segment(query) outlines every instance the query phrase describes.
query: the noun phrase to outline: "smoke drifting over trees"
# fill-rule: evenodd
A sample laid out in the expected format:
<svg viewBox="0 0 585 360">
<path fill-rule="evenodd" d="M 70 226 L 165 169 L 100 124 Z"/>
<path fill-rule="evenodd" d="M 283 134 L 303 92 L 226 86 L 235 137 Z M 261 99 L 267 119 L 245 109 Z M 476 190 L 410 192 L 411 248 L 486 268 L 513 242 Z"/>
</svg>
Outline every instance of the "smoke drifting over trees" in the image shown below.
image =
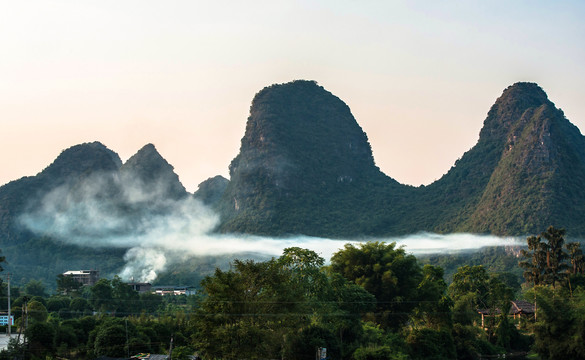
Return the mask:
<svg viewBox="0 0 585 360">
<path fill-rule="evenodd" d="M 112 173 L 100 173 L 87 177 L 80 183 L 63 185 L 53 190 L 40 199 L 37 206 L 20 217 L 20 223 L 36 234 L 49 236 L 65 243 L 91 248 L 112 247 L 127 249 L 124 258 L 126 264 L 120 273 L 121 278 L 143 281 L 152 281 L 172 263 L 186 261 L 189 257 L 252 254 L 259 254 L 265 256 L 279 256 L 286 247 L 299 246 L 312 249 L 328 260 L 332 254 L 349 242 L 357 242 L 353 239 L 331 239 L 303 236 L 276 238 L 230 234 L 218 234 L 213 232 L 219 221 L 219 215 L 191 195 L 173 199 L 166 197 L 164 188 L 145 188 L 141 182 L 122 182 Z M 406 251 L 416 254 L 471 249 L 492 245 L 509 245 L 517 243 L 517 239 L 467 234 L 443 235 L 423 233 L 403 237 L 376 239 L 388 242 L 396 241 L 398 246 L 405 246 Z"/>
</svg>

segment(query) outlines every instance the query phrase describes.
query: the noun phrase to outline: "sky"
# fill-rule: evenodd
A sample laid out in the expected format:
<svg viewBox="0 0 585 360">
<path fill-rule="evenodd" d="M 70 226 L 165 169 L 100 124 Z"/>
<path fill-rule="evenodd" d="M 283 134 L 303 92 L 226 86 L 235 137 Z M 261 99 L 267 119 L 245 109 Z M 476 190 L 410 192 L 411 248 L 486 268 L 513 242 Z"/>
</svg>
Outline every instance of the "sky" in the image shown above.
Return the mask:
<svg viewBox="0 0 585 360">
<path fill-rule="evenodd" d="M 175 170 L 188 191 L 195 191 L 199 183 L 218 174 L 228 177 L 228 165 L 238 152 L 253 96 L 265 86 L 300 79 L 314 80 L 345 102 L 370 140 L 376 164 L 388 175 L 402 183 L 414 185 L 427 184 L 442 177 L 462 154 L 475 144 L 488 110 L 505 88 L 519 81 L 537 82 L 582 132 L 585 128 L 585 103 L 583 99 L 585 79 L 585 1 L 360 1 L 350 0 L 320 1 L 188 1 L 120 0 L 82 1 L 0 1 L 0 184 L 38 173 L 67 148 L 80 143 L 98 141 L 119 154 L 124 162 L 147 143 L 152 143 Z"/>
</svg>

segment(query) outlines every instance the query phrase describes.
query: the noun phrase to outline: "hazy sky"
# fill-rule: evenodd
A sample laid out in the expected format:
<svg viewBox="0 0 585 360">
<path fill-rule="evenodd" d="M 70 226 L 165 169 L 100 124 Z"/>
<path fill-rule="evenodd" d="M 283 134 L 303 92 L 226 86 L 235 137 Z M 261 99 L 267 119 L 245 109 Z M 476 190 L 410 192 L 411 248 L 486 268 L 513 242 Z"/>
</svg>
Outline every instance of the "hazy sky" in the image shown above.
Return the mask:
<svg viewBox="0 0 585 360">
<path fill-rule="evenodd" d="M 370 140 L 376 162 L 383 172 L 405 184 L 427 184 L 441 177 L 463 153 L 474 145 L 489 108 L 506 87 L 518 81 L 538 82 L 572 123 L 585 130 L 585 102 L 583 98 L 585 79 L 585 1 L 316 1 L 160 1 L 142 0 L 58 1 L 0 1 L 0 184 L 42 171 L 64 149 L 83 142 L 100 141 L 126 160 L 144 145 L 151 142 L 174 167 L 184 185 L 193 192 L 204 179 L 219 174 L 228 177 L 228 164 L 237 155 L 253 95 L 267 85 L 299 79 L 312 79 L 346 102 Z"/>
</svg>

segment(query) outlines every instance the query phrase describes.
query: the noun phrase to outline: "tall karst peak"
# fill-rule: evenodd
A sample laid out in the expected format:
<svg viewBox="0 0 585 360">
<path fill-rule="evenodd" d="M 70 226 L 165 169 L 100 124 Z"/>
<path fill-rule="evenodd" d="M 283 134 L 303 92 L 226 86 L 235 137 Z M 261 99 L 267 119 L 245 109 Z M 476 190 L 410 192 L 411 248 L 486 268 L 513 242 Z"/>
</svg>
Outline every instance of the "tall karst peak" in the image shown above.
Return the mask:
<svg viewBox="0 0 585 360">
<path fill-rule="evenodd" d="M 442 204 L 443 209 L 437 218 L 434 230 L 443 232 L 466 231 L 506 235 L 522 235 L 539 232 L 551 225 L 567 228 L 571 234 L 585 233 L 585 226 L 577 214 L 585 212 L 585 192 L 580 184 L 585 183 L 585 141 L 579 130 L 566 119 L 562 111 L 556 108 L 541 88 L 533 83 L 516 83 L 506 89 L 491 108 L 481 130 L 478 143 L 464 155 L 446 175 L 426 190 L 427 201 Z"/>
<path fill-rule="evenodd" d="M 306 176 L 284 179 L 280 186 L 286 188 L 305 185 L 304 180 L 310 180 L 313 175 L 326 173 L 330 178 L 321 180 L 334 182 L 360 178 L 364 169 L 368 168 L 368 173 L 376 171 L 370 145 L 366 135 L 359 126 L 345 103 L 313 81 L 299 80 L 288 83 L 270 86 L 260 91 L 253 100 L 240 154 L 232 164 L 232 177 L 240 164 L 245 163 L 247 167 L 260 164 L 246 162 L 246 160 L 259 160 L 263 167 L 278 177 L 284 169 Z"/>
<path fill-rule="evenodd" d="M 549 101 L 547 95 L 541 87 L 534 83 L 524 82 L 519 82 L 506 88 L 502 94 L 496 101 L 490 110 L 486 119 L 480 135 L 480 140 L 488 140 L 494 136 L 497 140 L 503 140 L 503 135 L 514 128 L 525 116 L 527 112 L 532 112 L 536 109 L 544 105 L 554 107 L 553 103 Z"/>
<path fill-rule="evenodd" d="M 146 177 L 153 172 L 158 172 L 162 170 L 173 170 L 173 167 L 162 157 L 153 144 L 149 143 L 141 148 L 138 152 L 128 159 L 124 164 L 124 169 L 132 168 L 136 173 L 142 177 Z"/>
<path fill-rule="evenodd" d="M 240 152 L 230 165 L 230 181 L 222 200 L 223 209 L 231 214 L 223 230 L 243 230 L 239 225 L 246 221 L 254 231 L 267 232 L 276 231 L 285 233 L 298 232 L 297 226 L 303 223 L 307 224 L 304 230 L 311 228 L 312 224 L 333 217 L 331 210 L 334 203 L 340 205 L 352 197 L 360 199 L 353 207 L 361 208 L 369 190 L 375 192 L 373 183 L 395 183 L 379 171 L 374 162 L 368 138 L 356 121 L 347 105 L 337 97 L 313 81 L 298 80 L 292 82 L 269 86 L 257 93 L 252 103 L 244 137 L 242 138 Z M 337 224 L 348 219 L 342 213 L 350 213 L 349 209 L 338 209 L 340 216 L 331 220 Z M 302 231 L 306 233 L 326 233 L 316 226 L 314 231 Z"/>
<path fill-rule="evenodd" d="M 474 212 L 469 220 L 470 228 L 497 234 L 534 233 L 551 225 L 568 228 L 571 233 L 582 233 L 585 228 L 582 222 L 575 218 L 575 214 L 582 214 L 585 209 L 585 193 L 581 185 L 585 180 L 585 140 L 578 129 L 565 118 L 563 113 L 548 100 L 544 91 L 534 84 L 528 84 L 518 91 L 508 94 L 514 87 L 507 89 L 504 93 L 507 108 L 513 108 L 513 104 L 521 104 L 517 112 L 515 122 L 507 128 L 508 132 L 502 139 L 504 145 L 497 165 Z"/>
<path fill-rule="evenodd" d="M 147 144 L 125 162 L 120 170 L 121 178 L 125 184 L 131 184 L 142 187 L 147 191 L 151 191 L 162 192 L 165 196 L 169 196 L 173 198 L 180 198 L 187 194 L 186 190 L 179 180 L 178 175 L 174 172 L 174 168 L 162 157 L 153 144 Z"/>
</svg>

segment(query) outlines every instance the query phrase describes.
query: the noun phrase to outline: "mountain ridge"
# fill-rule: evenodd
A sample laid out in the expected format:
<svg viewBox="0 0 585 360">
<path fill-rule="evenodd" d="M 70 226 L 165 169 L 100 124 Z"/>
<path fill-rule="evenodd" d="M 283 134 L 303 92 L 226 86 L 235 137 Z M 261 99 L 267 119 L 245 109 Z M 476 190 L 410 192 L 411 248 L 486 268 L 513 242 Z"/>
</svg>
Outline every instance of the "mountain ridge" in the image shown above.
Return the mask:
<svg viewBox="0 0 585 360">
<path fill-rule="evenodd" d="M 544 90 L 534 83 L 516 83 L 505 89 L 488 111 L 476 144 L 462 155 L 445 175 L 429 185 L 417 187 L 401 184 L 381 171 L 376 165 L 367 136 L 343 101 L 313 81 L 300 80 L 264 88 L 253 99 L 239 153 L 229 165 L 230 180 L 217 176 L 204 180 L 194 194 L 188 193 L 171 165 L 158 152 L 153 144 L 146 144 L 124 163 L 116 153 L 99 142 L 79 144 L 66 149 L 48 166 L 36 175 L 14 180 L 0 187 L 0 246 L 16 271 L 41 276 L 81 264 L 101 264 L 103 273 L 117 273 L 123 264 L 124 248 L 106 249 L 94 258 L 79 246 L 63 242 L 50 231 L 30 231 L 19 220 L 23 213 L 32 212 L 29 225 L 57 224 L 50 217 L 61 211 L 76 211 L 80 216 L 90 216 L 95 209 L 119 221 L 109 230 L 122 237 L 136 231 L 148 231 L 153 222 L 165 224 L 165 216 L 181 214 L 181 221 L 192 219 L 193 214 L 184 214 L 185 209 L 205 210 L 191 201 L 196 198 L 222 216 L 219 223 L 209 222 L 219 233 L 235 233 L 285 237 L 298 234 L 321 237 L 352 239 L 382 238 L 422 232 L 449 233 L 463 232 L 522 236 L 539 233 L 550 225 L 566 228 L 568 236 L 585 236 L 585 189 L 585 137 L 548 98 Z M 81 217 L 73 227 L 73 236 L 83 235 L 99 242 L 100 223 L 86 230 L 87 217 Z M 23 249 L 39 261 L 33 262 L 22 254 Z M 95 207 L 82 211 L 87 204 Z"/>
<path fill-rule="evenodd" d="M 446 174 L 427 186 L 414 187 L 402 184 L 385 174 L 376 166 L 368 138 L 351 113 L 349 106 L 314 81 L 298 80 L 288 83 L 271 85 L 259 91 L 253 99 L 240 151 L 230 164 L 230 180 L 218 177 L 207 179 L 194 194 L 222 214 L 221 232 L 238 232 L 280 236 L 301 233 L 305 235 L 339 237 L 398 235 L 415 231 L 492 233 L 499 235 L 529 233 L 557 221 L 577 228 L 576 233 L 585 233 L 580 221 L 572 218 L 558 204 L 567 203 L 572 211 L 581 211 L 583 194 L 574 183 L 561 184 L 565 178 L 585 179 L 585 141 L 578 128 L 569 122 L 548 98 L 544 90 L 534 83 L 518 82 L 506 88 L 488 111 L 476 144 L 461 156 Z M 117 154 L 97 141 L 73 146 L 63 151 L 56 160 L 35 176 L 19 179 L 0 187 L 0 226 L 10 226 L 10 214 L 25 209 L 24 198 L 10 197 L 11 192 L 23 192 L 25 188 L 35 188 L 38 195 L 75 178 L 79 180 L 97 172 L 116 172 L 112 182 L 149 184 L 148 192 L 161 191 L 167 198 L 178 199 L 189 195 L 173 168 L 157 151 L 153 144 L 147 144 L 123 164 Z M 527 179 L 544 184 L 540 189 L 530 185 Z M 571 197 L 559 191 L 563 186 L 571 190 Z M 529 194 L 529 198 L 517 197 L 520 193 Z M 109 196 L 117 196 L 113 189 Z M 508 214 L 506 222 L 501 214 Z"/>
<path fill-rule="evenodd" d="M 313 82 L 295 81 L 290 83 L 269 86 L 259 92 L 252 104 L 246 130 L 238 156 L 231 162 L 230 175 L 237 182 L 230 182 L 221 210 L 229 214 L 228 219 L 221 229 L 225 232 L 233 231 L 271 233 L 268 225 L 264 230 L 262 223 L 278 222 L 281 230 L 283 223 L 279 218 L 278 211 L 294 215 L 300 211 L 319 214 L 323 218 L 333 213 L 340 219 L 337 224 L 341 232 L 328 230 L 326 226 L 314 228 L 310 219 L 296 219 L 305 223 L 305 234 L 321 236 L 371 236 L 398 235 L 416 231 L 492 233 L 498 235 L 515 235 L 537 232 L 553 223 L 559 227 L 565 223 L 575 226 L 573 233 L 585 234 L 585 228 L 565 210 L 559 209 L 558 202 L 549 199 L 567 199 L 562 194 L 562 187 L 550 187 L 539 189 L 517 179 L 514 185 L 510 184 L 512 175 L 506 164 L 513 162 L 516 167 L 523 167 L 522 175 L 536 169 L 540 159 L 548 153 L 568 153 L 573 159 L 574 165 L 567 161 L 556 165 L 561 169 L 572 169 L 564 180 L 571 183 L 580 200 L 572 199 L 574 211 L 579 210 L 585 202 L 585 195 L 571 179 L 581 179 L 585 173 L 585 142 L 578 128 L 571 124 L 549 99 L 544 90 L 534 83 L 518 82 L 506 88 L 490 109 L 481 129 L 477 143 L 458 160 L 448 172 L 432 184 L 415 188 L 401 184 L 381 172 L 375 165 L 367 139 L 362 143 L 368 157 L 358 172 L 369 175 L 368 194 L 349 188 L 347 193 L 337 197 L 338 205 L 351 206 L 344 198 L 352 197 L 358 211 L 346 217 L 336 209 L 319 195 L 325 188 L 315 188 L 315 184 L 326 184 L 327 173 L 335 172 L 328 162 L 317 163 L 303 172 L 290 166 L 290 158 L 284 158 L 282 154 L 302 155 L 302 149 L 328 142 L 339 144 L 347 143 L 340 137 L 333 139 L 331 125 L 324 130 L 314 126 L 307 130 L 305 110 L 315 102 L 315 91 L 333 96 L 334 100 L 318 109 L 311 109 L 313 121 L 320 116 L 341 117 L 340 113 L 333 113 L 334 103 L 339 101 L 360 130 L 348 107 L 342 101 Z M 279 211 L 272 203 L 283 196 L 274 187 L 257 181 L 259 177 L 237 172 L 242 168 L 242 158 L 245 169 L 254 168 L 254 162 L 259 161 L 265 164 L 286 164 L 278 169 L 279 183 L 301 178 L 312 172 L 312 186 L 303 187 L 310 195 L 297 194 L 292 198 L 300 199 L 305 206 L 285 206 Z M 533 138 L 519 136 L 536 123 L 545 127 L 549 123 L 562 130 L 554 136 L 555 142 L 548 144 L 542 134 L 540 148 Z M 506 197 L 500 188 L 505 185 L 514 194 L 525 192 L 531 195 L 522 206 L 519 201 L 488 201 L 490 197 Z M 287 131 L 287 116 L 294 116 L 297 123 L 302 124 L 297 131 Z M 281 148 L 272 155 L 268 152 L 261 152 L 264 144 Z M 534 181 L 546 181 L 546 172 L 533 173 Z M 327 158 L 328 149 L 316 148 L 315 156 Z M 380 211 L 369 211 L 366 206 L 356 206 L 360 202 L 369 203 Z M 515 160 L 510 160 L 510 150 L 528 148 L 523 152 L 513 151 Z M 248 154 L 250 149 L 258 149 L 253 160 Z M 563 144 L 560 150 L 548 149 L 554 144 Z M 272 96 L 275 100 L 267 104 L 261 101 Z M 241 195 L 254 201 L 238 201 Z M 502 217 L 507 207 L 508 219 Z M 325 124 L 327 120 L 322 119 L 316 123 Z M 354 178 L 339 176 L 338 180 Z M 322 108 L 328 109 L 331 113 L 323 113 Z M 563 142 L 564 136 L 572 140 Z M 271 217 L 261 218 L 269 212 Z M 274 140 L 272 133 L 280 136 Z M 328 216 L 327 221 L 336 221 Z"/>
</svg>

